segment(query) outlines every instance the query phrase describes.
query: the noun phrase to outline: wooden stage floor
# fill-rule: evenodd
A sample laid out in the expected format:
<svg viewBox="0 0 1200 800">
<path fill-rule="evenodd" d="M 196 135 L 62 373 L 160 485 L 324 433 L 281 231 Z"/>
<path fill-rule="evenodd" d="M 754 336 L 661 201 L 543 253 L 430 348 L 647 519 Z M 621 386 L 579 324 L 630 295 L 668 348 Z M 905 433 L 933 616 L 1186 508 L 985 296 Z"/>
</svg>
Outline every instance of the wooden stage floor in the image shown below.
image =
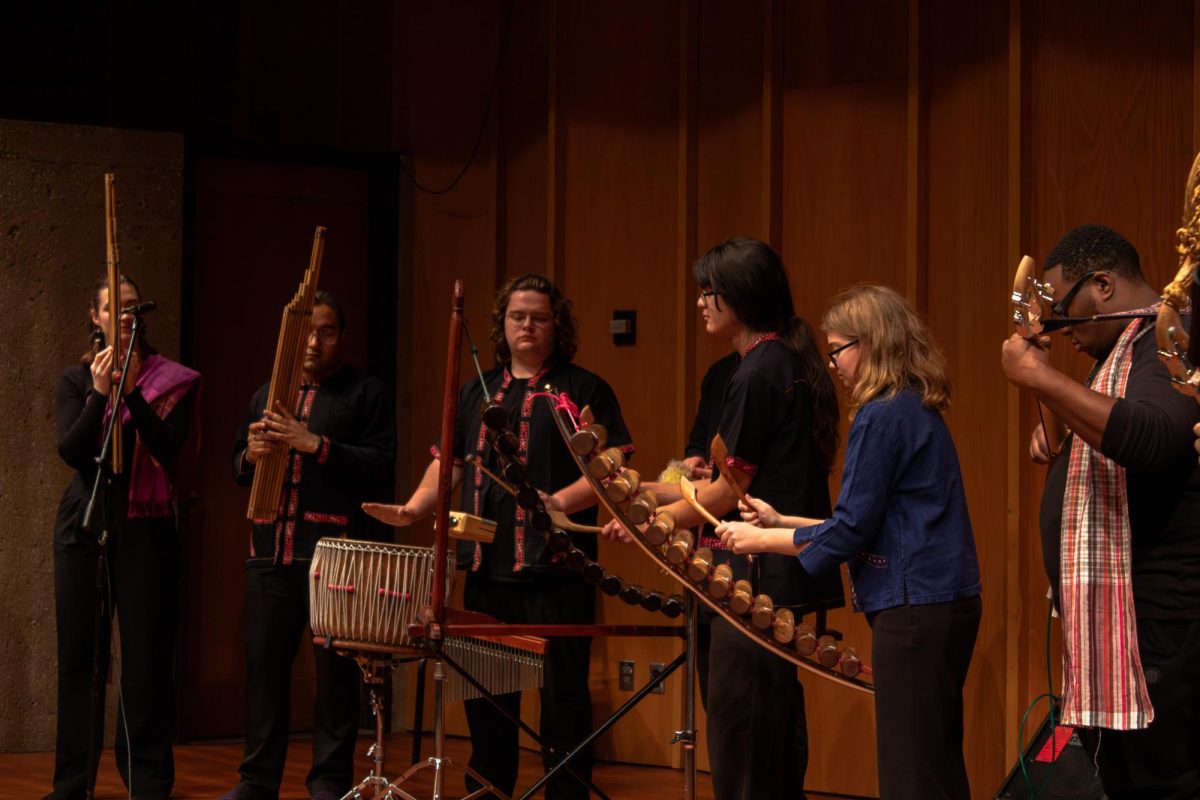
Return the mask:
<svg viewBox="0 0 1200 800">
<path fill-rule="evenodd" d="M 173 797 L 188 800 L 216 800 L 236 783 L 238 766 L 242 755 L 242 742 L 180 744 L 175 751 L 177 778 Z M 596 765 L 593 777 L 595 784 L 615 800 L 626 798 L 652 798 L 670 800 L 683 797 L 682 772 L 674 769 L 603 763 Z M 54 757 L 50 753 L 0 755 L 0 800 L 38 800 L 50 791 Z M 304 783 L 310 759 L 310 740 L 298 736 L 291 741 L 280 800 L 306 800 L 309 796 Z M 106 750 L 102 758 L 97 784 L 96 800 L 118 800 L 127 797 L 116 770 L 112 750 Z M 386 739 L 389 777 L 396 777 L 410 765 L 411 735 L 394 733 Z M 541 776 L 540 759 L 532 752 L 522 750 L 517 792 L 524 791 Z M 469 742 L 462 738 L 447 738 L 447 755 L 457 764 L 465 764 L 470 751 Z M 460 798 L 464 795 L 461 771 L 453 769 L 444 789 L 447 798 Z M 429 798 L 431 785 L 429 780 L 414 781 L 405 784 L 405 789 L 418 798 Z M 711 786 L 706 772 L 697 775 L 697 800 L 712 800 Z M 364 755 L 371 739 L 364 736 L 359 741 L 358 778 L 366 773 L 367 763 Z M 432 751 L 432 737 L 425 736 L 421 757 L 428 757 Z"/>
<path fill-rule="evenodd" d="M 175 750 L 177 780 L 172 797 L 181 800 L 215 800 L 235 785 L 242 752 L 241 741 L 178 745 Z M 656 800 L 683 800 L 682 772 L 674 769 L 599 762 L 594 769 L 593 782 L 614 800 L 649 798 Z M 24 754 L 0 754 L 0 800 L 39 800 L 50 791 L 53 767 L 52 753 L 28 753 Z M 310 762 L 310 741 L 306 736 L 291 739 L 280 800 L 307 800 L 309 796 L 303 782 Z M 102 756 L 95 800 L 120 800 L 127 796 L 115 768 L 113 751 L 107 749 Z M 412 735 L 397 733 L 386 737 L 389 777 L 395 778 L 410 765 Z M 522 748 L 517 793 L 523 792 L 542 775 L 540 757 Z M 448 736 L 446 744 L 447 756 L 457 764 L 465 764 L 471 750 L 467 739 Z M 462 772 L 454 769 L 444 787 L 444 798 L 455 800 L 463 796 Z M 415 779 L 405 784 L 405 790 L 419 799 L 431 797 L 431 782 Z M 697 800 L 714 800 L 708 773 L 697 774 Z M 371 740 L 366 736 L 360 737 L 357 777 L 365 776 L 367 764 L 364 754 Z M 421 757 L 427 758 L 432 751 L 432 736 L 425 736 Z M 846 797 L 807 792 L 809 800 Z"/>
</svg>

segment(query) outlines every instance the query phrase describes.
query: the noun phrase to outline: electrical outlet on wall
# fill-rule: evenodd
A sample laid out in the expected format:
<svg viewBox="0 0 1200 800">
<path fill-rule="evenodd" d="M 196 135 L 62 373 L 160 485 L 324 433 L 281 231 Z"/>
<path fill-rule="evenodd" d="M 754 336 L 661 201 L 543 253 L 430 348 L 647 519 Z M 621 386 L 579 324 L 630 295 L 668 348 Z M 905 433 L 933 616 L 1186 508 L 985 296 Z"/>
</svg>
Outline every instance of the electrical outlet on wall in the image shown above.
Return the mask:
<svg viewBox="0 0 1200 800">
<path fill-rule="evenodd" d="M 651 662 L 649 666 L 649 671 L 650 679 L 652 680 L 662 672 L 665 670 L 665 664 L 661 662 Z M 665 681 L 657 685 L 652 689 L 652 693 L 661 694 L 665 694 Z"/>
<path fill-rule="evenodd" d="M 635 669 L 635 662 L 631 660 L 621 660 L 619 663 L 619 690 L 633 692 L 633 688 Z"/>
</svg>

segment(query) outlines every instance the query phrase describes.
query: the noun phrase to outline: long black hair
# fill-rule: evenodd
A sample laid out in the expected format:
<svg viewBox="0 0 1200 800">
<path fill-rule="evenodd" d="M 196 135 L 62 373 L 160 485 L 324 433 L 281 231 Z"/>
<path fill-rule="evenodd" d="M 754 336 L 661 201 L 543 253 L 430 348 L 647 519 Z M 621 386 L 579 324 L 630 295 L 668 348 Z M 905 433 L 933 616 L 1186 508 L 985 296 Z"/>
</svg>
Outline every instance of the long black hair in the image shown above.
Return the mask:
<svg viewBox="0 0 1200 800">
<path fill-rule="evenodd" d="M 801 368 L 801 376 L 811 389 L 813 401 L 813 434 L 822 456 L 822 466 L 827 472 L 832 469 L 839 442 L 838 425 L 840 413 L 835 389 L 811 326 L 796 314 L 787 275 L 779 255 L 767 244 L 753 238 L 735 237 L 713 247 L 697 260 L 693 268 L 693 275 L 698 286 L 716 293 L 710 302 L 725 304 L 752 333 L 777 333 L 788 349 L 796 356 Z"/>
</svg>

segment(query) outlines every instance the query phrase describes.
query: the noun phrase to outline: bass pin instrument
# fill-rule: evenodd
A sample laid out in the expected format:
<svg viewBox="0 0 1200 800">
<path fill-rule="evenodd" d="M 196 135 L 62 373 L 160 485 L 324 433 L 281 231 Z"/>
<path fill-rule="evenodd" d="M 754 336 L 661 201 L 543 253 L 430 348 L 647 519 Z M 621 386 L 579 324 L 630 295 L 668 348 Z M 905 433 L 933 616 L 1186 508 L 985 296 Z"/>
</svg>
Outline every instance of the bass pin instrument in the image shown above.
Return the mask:
<svg viewBox="0 0 1200 800">
<path fill-rule="evenodd" d="M 1180 266 L 1173 280 L 1164 288 L 1156 322 L 1156 336 L 1159 356 L 1166 366 L 1177 389 L 1200 400 L 1200 372 L 1197 368 L 1197 354 L 1193 349 L 1197 341 L 1195 328 L 1197 324 L 1193 301 L 1200 295 L 1196 282 L 1197 267 L 1200 263 L 1200 154 L 1192 164 L 1185 190 L 1182 226 L 1177 231 L 1177 251 L 1180 257 Z M 1186 331 L 1180 316 L 1192 310 L 1192 332 Z"/>
</svg>

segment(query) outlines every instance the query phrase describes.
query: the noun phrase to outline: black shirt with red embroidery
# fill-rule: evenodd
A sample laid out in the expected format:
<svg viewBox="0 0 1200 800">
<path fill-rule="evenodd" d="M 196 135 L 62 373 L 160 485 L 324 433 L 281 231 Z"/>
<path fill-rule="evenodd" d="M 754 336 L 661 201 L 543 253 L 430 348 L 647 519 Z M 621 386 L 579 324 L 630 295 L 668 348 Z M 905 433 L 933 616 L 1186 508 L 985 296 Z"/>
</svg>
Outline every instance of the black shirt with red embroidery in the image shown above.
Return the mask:
<svg viewBox="0 0 1200 800">
<path fill-rule="evenodd" d="M 777 338 L 763 338 L 745 353 L 727 382 L 718 429 L 728 450 L 728 464 L 751 476 L 748 493 L 769 503 L 780 513 L 822 519 L 830 517 L 832 510 L 828 487 L 828 472 L 823 468 L 821 450 L 813 434 L 811 388 L 803 378 L 798 358 Z M 756 555 L 752 570 L 748 569 L 744 558 L 719 549 L 721 545 L 710 526 L 705 526 L 701 539 L 702 544 L 713 548 L 718 560 L 728 560 L 738 578 L 750 574 L 756 592 L 769 594 L 777 606 L 790 606 L 802 611 L 844 606 L 845 602 L 839 571 L 815 578 L 808 576 L 795 557 L 777 554 Z M 741 518 L 736 509 L 725 516 L 726 520 Z"/>
<path fill-rule="evenodd" d="M 633 453 L 632 439 L 622 417 L 616 395 L 602 378 L 568 361 L 547 368 L 532 378 L 514 378 L 505 367 L 498 367 L 484 374 L 489 394 L 508 411 L 509 429 L 519 437 L 519 457 L 526 465 L 530 480 L 542 491 L 552 494 L 582 477 L 553 420 L 552 407 L 546 398 L 536 396 L 550 386 L 555 393 L 565 393 L 579 409 L 590 405 L 597 422 L 607 427 L 608 447 L 621 447 L 627 455 Z M 483 434 L 480 414 L 483 403 L 483 388 L 477 379 L 464 384 L 459 394 L 453 451 L 455 462 L 463 467 L 461 504 L 458 509 L 498 523 L 494 541 L 486 546 L 462 540 L 458 544 L 458 566 L 498 579 L 517 580 L 557 574 L 566 578 L 573 574 L 553 560 L 541 533 L 526 524 L 525 512 L 516 505 L 514 498 L 463 458 L 470 453 L 492 472 L 499 472 L 499 461 Z M 596 534 L 572 534 L 576 545 L 593 559 L 597 556 Z M 575 522 L 592 525 L 596 523 L 598 511 L 595 505 L 570 516 Z"/>
<path fill-rule="evenodd" d="M 324 536 L 346 536 L 354 539 L 391 540 L 391 529 L 367 517 L 361 510 L 362 501 L 388 502 L 391 498 L 395 448 L 395 419 L 382 381 L 358 369 L 344 365 L 338 372 L 318 383 L 302 383 L 291 411 L 313 433 L 321 436 L 321 446 L 314 455 L 291 450 L 276 519 L 252 525 L 250 557 L 282 564 L 311 560 L 317 541 Z M 269 391 L 269 383 L 258 390 L 250 402 L 235 441 L 233 455 L 234 480 L 243 485 L 251 485 L 255 466 L 244 459 L 250 425 L 261 418 Z"/>
</svg>

